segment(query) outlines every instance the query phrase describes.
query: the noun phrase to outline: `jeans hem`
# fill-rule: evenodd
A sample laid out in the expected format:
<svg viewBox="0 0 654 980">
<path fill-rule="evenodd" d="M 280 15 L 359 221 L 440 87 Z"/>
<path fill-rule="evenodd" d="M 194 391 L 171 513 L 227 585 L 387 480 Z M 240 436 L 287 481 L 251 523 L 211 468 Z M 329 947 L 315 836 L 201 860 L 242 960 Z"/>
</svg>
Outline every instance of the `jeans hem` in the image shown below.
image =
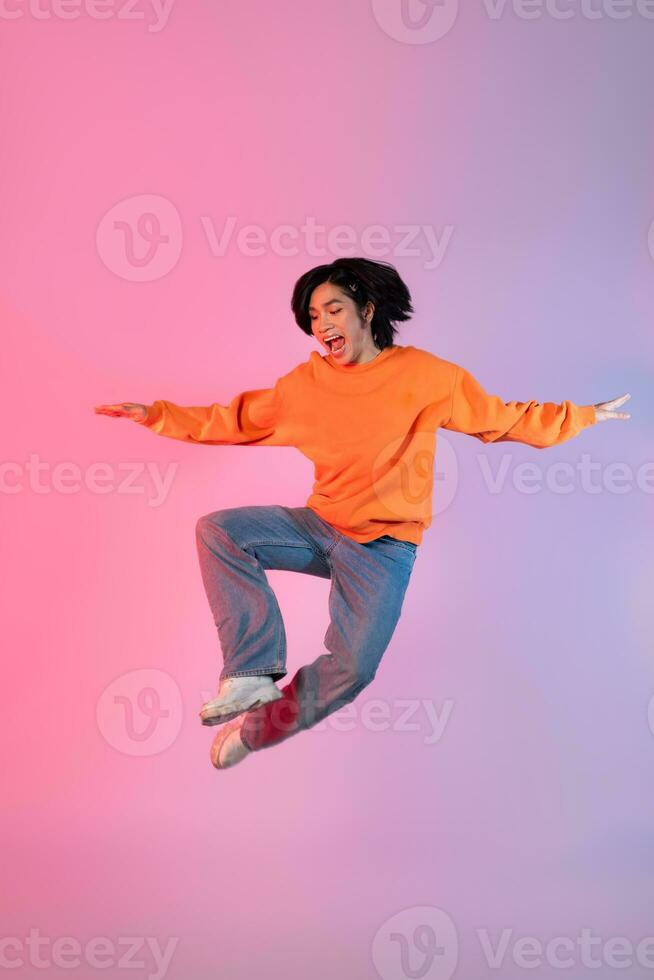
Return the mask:
<svg viewBox="0 0 654 980">
<path fill-rule="evenodd" d="M 246 670 L 236 671 L 231 671 L 222 675 L 221 679 L 224 679 L 228 677 L 245 676 L 254 676 L 270 674 L 285 676 L 288 671 L 282 666 L 278 664 L 272 666 Z"/>
</svg>

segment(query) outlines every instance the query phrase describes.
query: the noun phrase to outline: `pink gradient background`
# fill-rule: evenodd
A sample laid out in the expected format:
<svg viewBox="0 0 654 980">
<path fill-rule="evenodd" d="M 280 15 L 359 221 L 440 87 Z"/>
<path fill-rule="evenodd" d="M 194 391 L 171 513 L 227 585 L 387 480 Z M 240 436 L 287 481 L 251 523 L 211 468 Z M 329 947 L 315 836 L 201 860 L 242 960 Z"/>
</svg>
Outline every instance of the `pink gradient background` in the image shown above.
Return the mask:
<svg viewBox="0 0 654 980">
<path fill-rule="evenodd" d="M 377 978 L 372 940 L 395 913 L 433 905 L 449 914 L 459 935 L 457 978 L 496 976 L 482 957 L 476 930 L 573 939 L 585 925 L 603 938 L 653 935 L 654 850 L 652 770 L 652 495 L 634 485 L 628 492 L 520 493 L 510 475 L 520 463 L 623 463 L 634 472 L 651 458 L 654 267 L 647 240 L 653 213 L 652 20 L 488 18 L 482 5 L 466 5 L 447 35 L 427 45 L 402 43 L 382 30 L 369 3 L 212 4 L 185 0 L 156 32 L 144 3 L 138 20 L 23 16 L 1 22 L 1 149 L 3 400 L 4 521 L 3 842 L 2 936 L 23 938 L 35 927 L 45 936 L 178 938 L 167 978 Z M 491 391 L 508 399 L 596 402 L 630 392 L 631 421 L 602 424 L 546 454 L 514 443 L 487 447 L 462 435 L 441 433 L 459 467 L 454 499 L 438 511 L 420 547 L 402 618 L 374 683 L 354 702 L 358 723 L 304 733 L 224 774 L 212 770 L 197 710 L 216 685 L 221 658 L 195 555 L 194 522 L 211 510 L 254 503 L 305 504 L 314 477 L 309 462 L 291 449 L 187 446 L 92 412 L 94 404 L 127 400 L 205 404 L 272 383 L 316 347 L 291 319 L 289 294 L 300 273 L 340 253 L 309 254 L 301 234 L 295 255 L 267 246 L 255 257 L 231 243 L 224 255 L 212 255 L 205 223 L 220 229 L 229 216 L 267 230 L 305 223 L 389 228 L 390 246 L 368 256 L 393 261 L 412 291 L 416 313 L 397 338 L 463 364 Z M 147 282 L 115 272 L 124 238 L 97 230 L 115 204 L 158 194 L 177 210 L 181 228 L 164 227 L 177 258 L 168 272 Z M 107 685 L 136 670 L 163 671 L 171 687 L 159 690 L 170 742 L 143 756 L 107 709 Z M 268 573 L 286 616 L 290 673 L 323 651 L 329 582 L 277 571 Z M 105 463 L 118 478 L 108 493 L 33 489 L 24 469 L 32 453 L 48 465 Z M 360 719 L 365 703 L 385 699 L 398 722 L 402 698 L 453 706 L 444 733 L 437 742 L 422 708 L 410 720 L 418 730 L 373 730 Z M 120 465 L 177 466 L 166 499 L 153 507 L 151 482 L 142 474 L 139 493 L 118 492 Z M 454 228 L 442 262 L 431 269 L 423 235 L 402 255 L 396 225 Z M 116 964 L 107 969 L 53 967 L 37 975 L 119 978 L 128 972 Z M 501 493 L 490 493 L 482 466 L 495 470 L 508 453 L 509 475 Z M 507 953 L 502 979 L 525 976 Z M 652 975 L 638 963 L 623 975 Z M 34 976 L 29 962 L 12 975 Z M 605 963 L 593 977 L 615 975 Z M 535 976 L 561 975 L 545 965 Z"/>
</svg>

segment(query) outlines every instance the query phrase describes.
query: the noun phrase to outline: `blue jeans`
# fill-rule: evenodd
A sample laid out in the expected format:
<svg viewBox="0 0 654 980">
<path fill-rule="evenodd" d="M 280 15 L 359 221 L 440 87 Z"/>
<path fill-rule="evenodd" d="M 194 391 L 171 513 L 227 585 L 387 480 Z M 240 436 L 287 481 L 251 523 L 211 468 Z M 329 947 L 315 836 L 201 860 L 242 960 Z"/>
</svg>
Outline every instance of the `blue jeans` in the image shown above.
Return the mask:
<svg viewBox="0 0 654 980">
<path fill-rule="evenodd" d="M 265 574 L 266 568 L 295 571 L 332 580 L 329 596 L 330 623 L 324 638 L 325 653 L 300 668 L 282 691 L 281 699 L 247 711 L 240 736 L 251 751 L 271 746 L 312 725 L 354 699 L 373 678 L 398 621 L 416 556 L 417 545 L 386 536 L 362 544 L 342 534 L 309 508 L 278 505 L 259 505 L 223 509 L 202 517 L 197 521 L 196 536 L 203 583 L 216 625 L 224 663 L 220 678 L 267 674 L 278 680 L 286 675 L 286 634 L 278 602 Z"/>
</svg>

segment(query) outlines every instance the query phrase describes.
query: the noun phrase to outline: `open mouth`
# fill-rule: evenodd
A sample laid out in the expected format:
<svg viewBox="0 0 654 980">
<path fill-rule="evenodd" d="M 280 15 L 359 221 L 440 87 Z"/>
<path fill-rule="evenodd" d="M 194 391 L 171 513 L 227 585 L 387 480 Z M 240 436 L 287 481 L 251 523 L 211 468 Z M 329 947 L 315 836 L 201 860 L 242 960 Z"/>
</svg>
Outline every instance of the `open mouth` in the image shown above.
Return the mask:
<svg viewBox="0 0 654 980">
<path fill-rule="evenodd" d="M 336 353 L 342 350 L 345 344 L 345 339 L 340 335 L 335 335 L 325 342 L 332 353 Z"/>
</svg>

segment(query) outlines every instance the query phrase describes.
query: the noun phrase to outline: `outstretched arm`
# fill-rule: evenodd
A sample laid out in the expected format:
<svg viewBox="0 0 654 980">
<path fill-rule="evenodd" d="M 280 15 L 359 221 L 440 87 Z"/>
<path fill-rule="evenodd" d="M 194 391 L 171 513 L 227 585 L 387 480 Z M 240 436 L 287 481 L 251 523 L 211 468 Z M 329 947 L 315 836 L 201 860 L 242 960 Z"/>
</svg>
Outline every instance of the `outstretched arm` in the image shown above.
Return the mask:
<svg viewBox="0 0 654 980">
<path fill-rule="evenodd" d="M 529 401 L 525 402 L 512 401 L 505 402 L 497 396 L 488 394 L 481 385 L 468 371 L 457 364 L 452 387 L 450 417 L 442 428 L 471 435 L 485 443 L 505 441 L 521 442 L 536 448 L 544 448 L 558 445 L 575 436 L 585 428 L 605 418 L 626 416 L 609 410 L 622 403 L 629 395 L 611 402 L 581 406 L 567 399 L 561 403 Z"/>
<path fill-rule="evenodd" d="M 282 393 L 279 382 L 273 388 L 250 390 L 237 395 L 226 405 L 215 403 L 205 407 L 183 407 L 166 400 L 158 400 L 149 406 L 135 403 L 95 406 L 95 413 L 118 417 L 127 417 L 151 429 L 154 433 L 189 442 L 217 445 L 289 445 L 288 433 L 282 422 Z"/>
</svg>

